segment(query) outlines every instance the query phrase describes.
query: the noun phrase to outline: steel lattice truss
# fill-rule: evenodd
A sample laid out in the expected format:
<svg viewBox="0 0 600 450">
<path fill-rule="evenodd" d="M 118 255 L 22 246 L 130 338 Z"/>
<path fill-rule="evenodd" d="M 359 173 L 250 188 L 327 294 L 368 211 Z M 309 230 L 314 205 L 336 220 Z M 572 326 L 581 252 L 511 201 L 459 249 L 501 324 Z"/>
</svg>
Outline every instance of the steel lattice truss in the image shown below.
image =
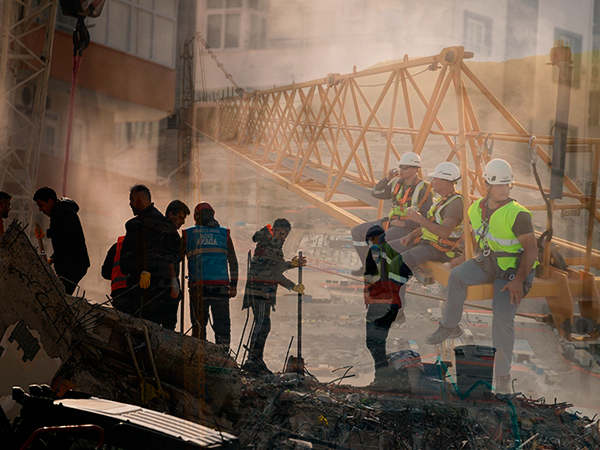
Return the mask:
<svg viewBox="0 0 600 450">
<path fill-rule="evenodd" d="M 37 176 L 50 69 L 50 63 L 54 37 L 54 27 L 58 0 L 5 0 L 2 15 L 2 46 L 0 52 L 0 91 L 1 95 L 0 114 L 2 124 L 0 130 L 0 189 L 7 191 L 13 195 L 13 212 L 19 220 L 25 223 L 31 223 L 33 207 L 32 197 L 34 192 Z M 42 37 L 44 41 L 39 45 Z"/>
<path fill-rule="evenodd" d="M 489 140 L 528 144 L 532 157 L 550 166 L 552 160 L 547 150 L 553 143 L 553 136 L 532 136 L 463 61 L 473 56 L 461 47 L 451 47 L 432 57 L 415 59 L 343 75 L 331 74 L 324 79 L 213 101 L 198 103 L 195 128 L 233 152 L 261 173 L 318 207 L 348 226 L 354 226 L 364 221 L 344 208 L 373 204 L 369 190 L 378 182 L 381 168 L 386 174 L 392 157 L 399 159 L 400 153 L 392 141 L 395 135 L 409 136 L 413 151 L 421 154 L 427 141 L 435 136 L 446 143 L 448 150 L 445 160 L 457 162 L 462 172 L 460 191 L 471 194 L 465 197 L 464 219 L 468 223 L 467 209 L 472 199 L 484 195 L 482 169 L 491 158 L 487 144 Z M 572 204 L 552 204 L 552 209 L 585 209 L 590 213 L 587 247 L 556 238 L 552 242 L 579 255 L 568 259 L 567 263 L 584 265 L 586 270 L 565 272 L 549 267 L 550 245 L 545 246 L 544 279 L 537 279 L 529 297 L 547 297 L 557 324 L 573 320 L 574 302 L 579 301 L 582 315 L 600 323 L 600 278 L 596 278 L 588 271 L 592 267 L 600 268 L 600 253 L 592 248 L 594 218 L 600 221 L 595 182 L 590 195 L 585 195 L 574 181 L 564 176 L 565 196 L 574 200 Z M 600 157 L 600 139 L 570 138 L 566 144 L 585 148 L 594 154 L 593 180 L 597 180 Z M 477 113 L 483 101 L 503 120 L 503 131 L 483 128 Z M 438 76 L 428 97 L 417 82 L 417 75 L 426 71 L 435 72 Z M 491 284 L 471 288 L 469 299 L 491 299 Z M 450 269 L 440 264 L 428 264 L 436 279 L 445 284 Z M 375 152 L 367 133 L 377 133 L 385 138 L 385 149 Z M 470 258 L 473 251 L 473 241 L 465 239 L 466 255 Z M 516 182 L 517 187 L 539 191 L 536 185 Z M 379 88 L 379 93 L 366 95 L 365 87 Z M 545 205 L 525 205 L 534 210 L 546 209 Z M 382 160 L 383 167 L 375 168 L 376 162 Z M 379 214 L 381 218 L 383 202 L 379 202 Z M 570 330 L 560 332 L 570 338 Z"/>
</svg>

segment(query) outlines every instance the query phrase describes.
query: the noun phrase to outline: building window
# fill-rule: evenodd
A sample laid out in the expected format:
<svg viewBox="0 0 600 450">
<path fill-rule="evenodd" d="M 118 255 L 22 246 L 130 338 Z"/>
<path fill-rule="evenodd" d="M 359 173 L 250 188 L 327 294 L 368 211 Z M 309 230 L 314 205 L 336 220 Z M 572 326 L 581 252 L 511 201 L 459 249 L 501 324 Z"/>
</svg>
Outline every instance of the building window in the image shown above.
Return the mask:
<svg viewBox="0 0 600 450">
<path fill-rule="evenodd" d="M 89 28 L 91 40 L 171 67 L 175 66 L 175 48 L 177 21 L 178 0 L 107 0 L 100 17 L 95 19 L 86 19 L 86 23 L 94 26 Z M 63 28 L 65 24 L 61 25 L 61 21 L 57 19 L 57 28 Z"/>
<path fill-rule="evenodd" d="M 571 86 L 574 88 L 580 88 L 582 42 L 583 38 L 582 35 L 558 28 L 555 28 L 555 46 L 558 41 L 563 41 L 565 46 L 570 47 L 573 63 L 572 78 L 572 82 Z M 558 72 L 556 69 L 553 76 L 554 81 L 558 81 Z"/>
<path fill-rule="evenodd" d="M 210 48 L 215 49 L 231 49 L 240 47 L 241 37 L 241 27 L 243 11 L 243 4 L 242 0 L 208 0 L 207 6 L 208 10 L 207 23 L 207 43 Z"/>
<path fill-rule="evenodd" d="M 469 11 L 465 11 L 464 20 L 464 41 L 465 49 L 469 51 L 473 51 L 476 55 L 491 56 L 492 46 L 492 26 L 493 22 L 490 18 L 473 13 Z"/>
</svg>

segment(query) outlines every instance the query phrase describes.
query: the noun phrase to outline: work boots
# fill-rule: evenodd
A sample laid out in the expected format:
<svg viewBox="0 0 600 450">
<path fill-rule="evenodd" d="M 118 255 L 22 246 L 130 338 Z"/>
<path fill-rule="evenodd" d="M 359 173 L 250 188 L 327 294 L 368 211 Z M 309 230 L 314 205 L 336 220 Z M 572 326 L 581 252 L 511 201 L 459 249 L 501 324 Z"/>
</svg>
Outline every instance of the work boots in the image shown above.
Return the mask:
<svg viewBox="0 0 600 450">
<path fill-rule="evenodd" d="M 510 374 L 505 376 L 497 376 L 496 379 L 496 393 L 505 394 L 512 393 L 511 382 L 511 378 Z"/>
<path fill-rule="evenodd" d="M 241 367 L 241 369 L 251 375 L 257 376 L 261 376 L 272 375 L 272 373 L 265 364 L 263 360 L 254 358 L 249 358 Z"/>
<path fill-rule="evenodd" d="M 370 389 L 376 390 L 389 391 L 394 390 L 400 388 L 397 384 L 398 379 L 396 371 L 393 367 L 387 366 L 376 369 L 375 373 L 374 380 L 371 384 L 367 386 Z"/>
<path fill-rule="evenodd" d="M 431 334 L 426 337 L 425 342 L 430 345 L 440 344 L 447 339 L 460 337 L 462 335 L 462 331 L 459 325 L 453 328 L 449 328 L 445 327 L 440 324 L 438 328 L 435 332 Z"/>
</svg>

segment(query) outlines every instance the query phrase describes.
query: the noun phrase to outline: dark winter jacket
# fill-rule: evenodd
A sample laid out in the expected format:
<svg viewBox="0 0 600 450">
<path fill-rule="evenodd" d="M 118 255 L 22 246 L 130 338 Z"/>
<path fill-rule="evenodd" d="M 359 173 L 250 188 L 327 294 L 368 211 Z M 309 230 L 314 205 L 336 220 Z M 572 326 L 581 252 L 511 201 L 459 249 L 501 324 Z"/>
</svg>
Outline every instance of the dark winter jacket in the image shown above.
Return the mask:
<svg viewBox="0 0 600 450">
<path fill-rule="evenodd" d="M 130 283 L 134 284 L 138 282 L 141 272 L 146 271 L 152 275 L 150 283 L 155 284 L 162 278 L 168 277 L 168 263 L 177 263 L 179 256 L 179 240 L 176 244 L 170 240 L 180 239 L 177 233 L 173 233 L 175 229 L 174 225 L 166 219 L 160 211 L 152 204 L 138 215 L 125 223 L 126 233 L 121 252 L 121 271 L 129 277 Z"/>
<path fill-rule="evenodd" d="M 62 198 L 56 202 L 50 212 L 50 226 L 46 234 L 52 241 L 52 245 L 54 252 L 51 258 L 53 259 L 56 273 L 60 275 L 64 273 L 69 273 L 74 269 L 86 269 L 90 267 L 90 263 L 84 234 L 81 223 L 77 214 L 79 207 L 76 202 L 68 198 Z"/>
<path fill-rule="evenodd" d="M 255 233 L 252 239 L 257 244 L 251 261 L 243 304 L 243 309 L 247 308 L 252 305 L 253 301 L 257 300 L 268 301 L 273 307 L 276 302 L 276 292 L 279 285 L 289 289 L 293 288 L 297 284 L 283 275 L 285 271 L 291 269 L 291 263 L 285 261 L 282 248 L 284 242 L 274 238 L 271 226 L 267 225 Z"/>
</svg>

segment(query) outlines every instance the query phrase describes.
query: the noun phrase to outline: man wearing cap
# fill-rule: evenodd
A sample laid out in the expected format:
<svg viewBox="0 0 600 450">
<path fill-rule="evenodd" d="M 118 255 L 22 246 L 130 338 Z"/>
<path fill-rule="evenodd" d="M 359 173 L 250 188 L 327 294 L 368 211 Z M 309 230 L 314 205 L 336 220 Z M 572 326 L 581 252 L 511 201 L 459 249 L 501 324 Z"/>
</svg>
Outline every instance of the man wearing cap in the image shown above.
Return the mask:
<svg viewBox="0 0 600 450">
<path fill-rule="evenodd" d="M 407 213 L 410 208 L 416 208 L 424 217 L 432 204 L 431 188 L 428 183 L 419 178 L 418 173 L 421 166 L 420 156 L 413 152 L 408 152 L 401 157 L 397 169 L 390 169 L 385 178 L 379 181 L 370 194 L 375 198 L 384 200 L 392 199 L 392 207 L 387 217 L 374 221 L 364 223 L 353 228 L 351 232 L 355 249 L 359 256 L 361 263 L 361 268 L 352 271 L 352 275 L 362 275 L 364 271 L 364 266 L 368 248 L 365 239 L 367 231 L 375 224 L 382 226 L 386 232 L 386 241 L 391 244 L 418 228 L 419 224 L 409 218 Z"/>
<path fill-rule="evenodd" d="M 257 231 L 252 238 L 256 246 L 250 265 L 242 309 L 252 308 L 253 314 L 252 332 L 250 337 L 248 361 L 241 367 L 249 373 L 258 374 L 270 373 L 263 359 L 265 346 L 271 327 L 270 313 L 275 309 L 277 288 L 281 286 L 296 292 L 304 293 L 304 286 L 285 277 L 284 272 L 293 268 L 306 266 L 306 258 L 295 257 L 290 261 L 285 261 L 283 250 L 284 243 L 291 230 L 291 223 L 286 218 L 278 218 L 273 223 L 273 227 L 269 224 Z"/>
<path fill-rule="evenodd" d="M 446 302 L 442 319 L 437 330 L 426 338 L 427 344 L 438 344 L 457 333 L 458 324 L 461 319 L 468 287 L 485 283 L 493 283 L 494 293 L 492 306 L 493 310 L 492 337 L 493 345 L 496 350 L 495 361 L 495 375 L 497 379 L 497 390 L 504 392 L 508 391 L 515 336 L 514 325 L 514 318 L 520 302 L 530 289 L 534 278 L 534 269 L 537 265 L 537 244 L 534 233 L 531 212 L 510 197 L 513 180 L 512 167 L 503 159 L 493 159 L 486 165 L 483 175 L 487 192 L 485 197 L 474 202 L 470 207 L 468 213 L 478 248 L 475 258 L 456 266 L 451 272 L 448 280 Z"/>
<path fill-rule="evenodd" d="M 386 342 L 391 326 L 396 320 L 401 312 L 402 302 L 399 294 L 401 288 L 408 280 L 412 274 L 409 268 L 402 263 L 402 256 L 393 249 L 384 239 L 384 229 L 376 223 L 367 232 L 366 241 L 369 246 L 364 277 L 364 298 L 367 309 L 366 320 L 366 344 L 373 358 L 375 371 L 374 380 L 370 387 L 376 389 L 403 388 L 394 384 L 394 376 L 395 370 L 389 366 L 387 359 Z"/>
<path fill-rule="evenodd" d="M 195 206 L 194 215 L 195 225 L 183 231 L 185 253 L 188 259 L 188 266 L 190 305 L 190 311 L 193 328 L 193 336 L 206 340 L 206 330 L 210 313 L 212 313 L 212 325 L 215 336 L 215 343 L 228 349 L 230 344 L 231 330 L 229 299 L 236 296 L 238 279 L 238 263 L 229 229 L 221 226 L 215 218 L 215 212 L 212 206 L 207 202 L 202 202 Z"/>
</svg>

